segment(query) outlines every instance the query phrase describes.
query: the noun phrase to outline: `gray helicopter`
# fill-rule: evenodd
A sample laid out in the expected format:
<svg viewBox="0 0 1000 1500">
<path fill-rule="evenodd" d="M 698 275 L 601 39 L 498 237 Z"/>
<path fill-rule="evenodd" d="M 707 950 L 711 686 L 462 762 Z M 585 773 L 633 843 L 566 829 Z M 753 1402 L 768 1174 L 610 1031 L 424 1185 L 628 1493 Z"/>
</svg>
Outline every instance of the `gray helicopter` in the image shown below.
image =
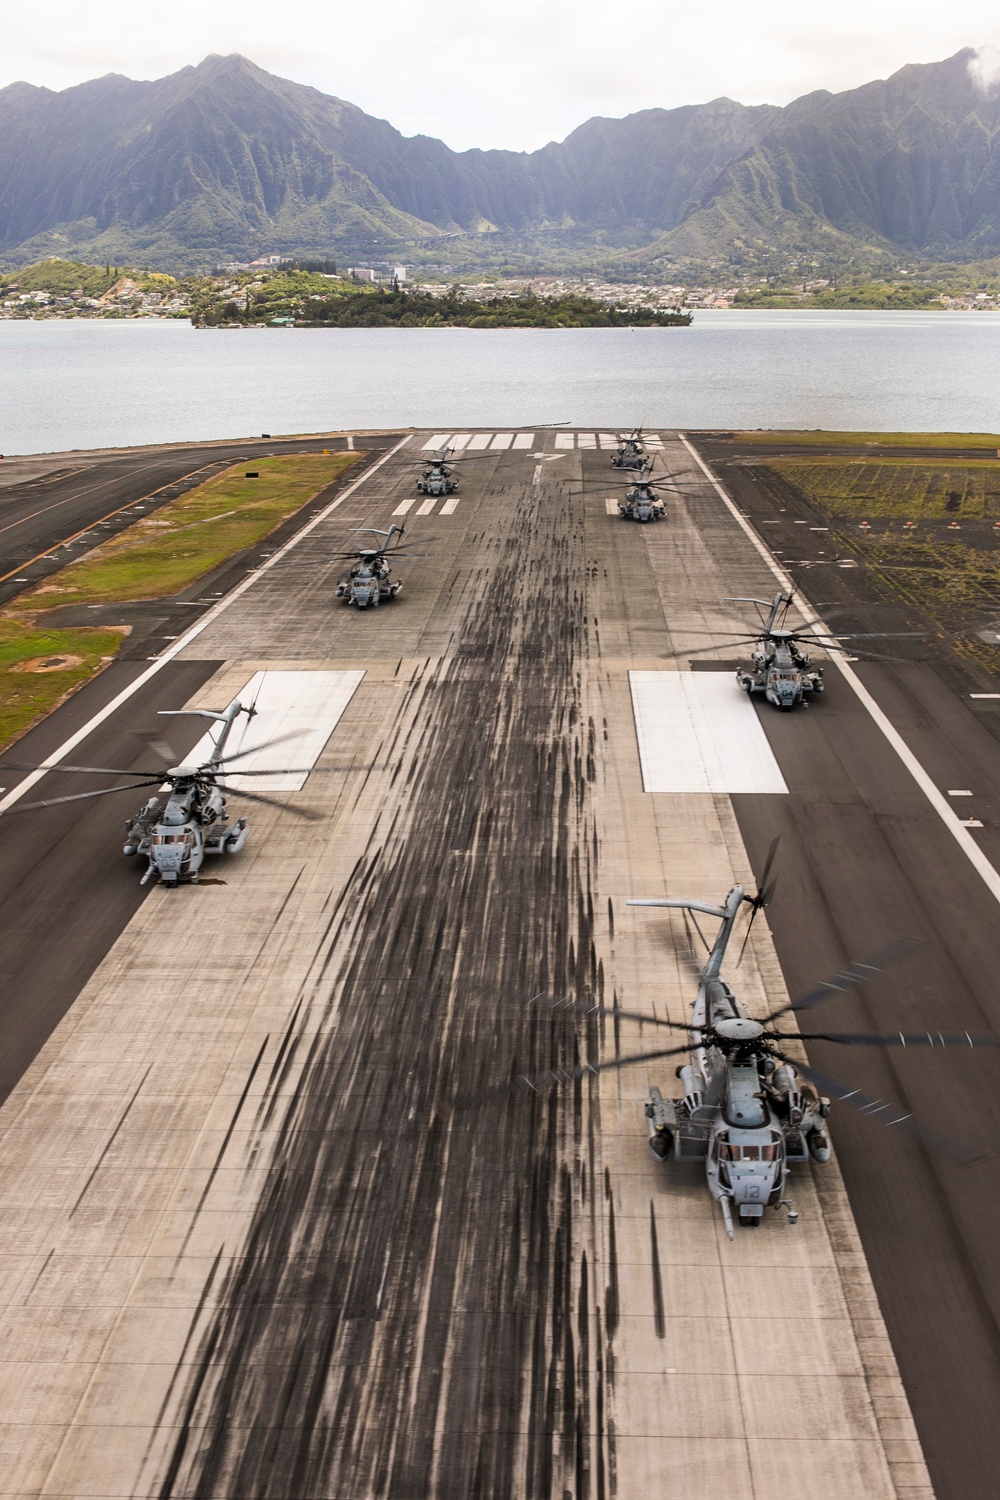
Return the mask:
<svg viewBox="0 0 1000 1500">
<path fill-rule="evenodd" d="M 638 476 L 629 485 L 624 496 L 617 501 L 618 516 L 644 524 L 664 518 L 666 514 L 666 505 L 660 495 L 664 492 L 675 494 L 683 493 L 682 486 L 675 482 L 677 476 L 668 474 L 661 478 L 652 478 L 652 462 L 645 462 Z"/>
<path fill-rule="evenodd" d="M 135 778 L 127 784 L 9 807 L 5 814 L 26 812 L 147 787 L 159 788 L 126 824 L 125 856 L 144 856 L 148 862 L 140 884 L 145 884 L 155 876 L 170 889 L 183 882 L 198 883 L 200 871 L 207 855 L 237 854 L 245 844 L 251 829 L 243 816 L 230 825 L 223 780 L 233 763 L 263 747 L 257 746 L 225 757 L 223 751 L 238 716 L 255 717 L 256 708 L 236 702 L 223 713 L 206 710 L 159 711 L 166 716 L 193 716 L 223 725 L 207 763 L 182 764 L 166 769 L 138 771 L 58 764 L 44 767 L 9 764 L 5 769 L 70 773 Z M 239 795 L 249 801 L 278 807 L 299 817 L 314 819 L 316 814 L 266 796 L 241 790 Z M 271 767 L 266 770 L 239 770 L 239 776 L 272 776 L 279 773 Z"/>
<path fill-rule="evenodd" d="M 800 646 L 805 639 L 824 649 L 837 651 L 842 641 L 851 641 L 916 637 L 920 632 L 875 632 L 835 634 L 817 629 L 821 621 L 807 621 L 795 628 L 785 628 L 785 621 L 794 596 L 778 592 L 770 601 L 748 598 L 730 598 L 726 602 L 749 602 L 758 608 L 762 626 L 756 634 L 736 636 L 734 644 L 754 644 L 750 667 L 738 669 L 736 675 L 738 685 L 749 694 L 762 693 L 769 702 L 783 711 L 790 711 L 798 705 L 806 706 L 825 689 L 823 671 Z M 878 654 L 852 646 L 851 653 L 879 659 Z M 728 640 L 736 633 L 725 633 Z"/>
<path fill-rule="evenodd" d="M 751 896 L 735 884 L 721 906 L 685 899 L 631 900 L 628 905 L 671 908 L 718 918 L 722 925 L 700 975 L 690 1023 L 677 1023 L 638 1013 L 579 1003 L 567 1006 L 578 1013 L 630 1020 L 689 1033 L 685 1045 L 633 1055 L 552 1075 L 557 1081 L 683 1054 L 690 1060 L 676 1069 L 685 1093 L 679 1098 L 666 1098 L 653 1086 L 645 1109 L 653 1154 L 662 1162 L 674 1151 L 679 1161 L 704 1160 L 710 1196 L 719 1203 L 728 1236 L 734 1236 L 734 1214 L 741 1227 L 758 1227 L 766 1208 L 785 1209 L 792 1224 L 799 1217 L 785 1194 L 790 1163 L 829 1162 L 832 1152 L 827 1127 L 831 1095 L 887 1125 L 898 1126 L 959 1162 L 969 1164 L 977 1158 L 884 1100 L 876 1100 L 788 1055 L 784 1048 L 802 1041 L 824 1041 L 857 1046 L 938 1047 L 999 1046 L 1000 1036 L 990 1033 L 817 1033 L 777 1031 L 773 1024 L 788 1013 L 800 1013 L 870 978 L 921 945 L 901 939 L 865 962 L 851 964 L 804 995 L 770 1012 L 762 1021 L 754 1020 L 720 973 L 726 951 L 744 903 L 752 908 L 743 950 L 756 914 L 767 904 L 775 885 L 766 886 L 777 840 L 771 849 L 758 895 Z"/>
<path fill-rule="evenodd" d="M 392 579 L 387 555 L 394 535 L 402 538 L 405 528 L 393 524 L 386 532 L 372 528 L 360 528 L 384 539 L 378 547 L 361 548 L 354 552 L 346 552 L 339 556 L 356 560 L 347 577 L 339 581 L 336 587 L 336 596 L 360 609 L 375 608 L 382 602 L 397 598 L 403 587 L 402 580 Z M 390 555 L 395 556 L 403 549 L 397 544 Z"/>
<path fill-rule="evenodd" d="M 430 459 L 424 461 L 427 466 L 415 484 L 420 493 L 435 496 L 446 496 L 458 490 L 459 481 L 453 474 L 453 466 L 446 461 L 455 450 L 446 447 Z"/>
<path fill-rule="evenodd" d="M 629 435 L 618 434 L 618 447 L 611 459 L 612 467 L 631 470 L 643 470 L 649 461 L 643 442 L 641 427 L 633 429 Z"/>
</svg>

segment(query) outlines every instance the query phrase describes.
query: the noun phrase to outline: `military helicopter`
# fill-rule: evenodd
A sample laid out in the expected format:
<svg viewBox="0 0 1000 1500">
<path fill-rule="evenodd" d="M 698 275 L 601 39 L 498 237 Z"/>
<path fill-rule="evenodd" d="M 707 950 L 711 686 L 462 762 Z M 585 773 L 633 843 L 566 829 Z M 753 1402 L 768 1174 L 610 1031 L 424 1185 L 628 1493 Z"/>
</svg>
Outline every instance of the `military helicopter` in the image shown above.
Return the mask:
<svg viewBox="0 0 1000 1500">
<path fill-rule="evenodd" d="M 805 706 L 824 690 L 823 667 L 814 665 L 811 657 L 801 649 L 800 642 L 805 638 L 824 649 L 836 650 L 842 641 L 915 637 L 920 632 L 883 632 L 835 634 L 813 630 L 822 622 L 808 621 L 793 629 L 785 628 L 785 621 L 794 596 L 778 592 L 771 601 L 750 598 L 732 598 L 725 602 L 749 602 L 757 607 L 762 626 L 757 634 L 736 637 L 736 644 L 754 644 L 750 668 L 738 668 L 736 675 L 739 686 L 749 694 L 763 693 L 768 701 L 783 711 L 788 711 L 800 704 Z M 851 646 L 852 653 L 882 659 L 876 653 Z"/>
<path fill-rule="evenodd" d="M 444 448 L 431 459 L 422 461 L 423 474 L 415 481 L 418 492 L 431 496 L 445 496 L 458 491 L 459 481 L 454 475 L 454 469 L 458 464 L 484 460 L 494 455 L 482 454 L 462 457 L 448 462 L 450 455 L 457 450 L 450 448 Z"/>
<path fill-rule="evenodd" d="M 671 476 L 663 480 L 647 478 L 644 466 L 639 476 L 627 490 L 624 498 L 618 501 L 618 513 L 623 518 L 645 523 L 663 518 L 666 514 L 666 504 L 659 498 L 658 491 L 669 491 L 673 493 L 681 493 L 680 487 L 670 482 Z"/>
<path fill-rule="evenodd" d="M 648 457 L 643 442 L 641 427 L 632 429 L 629 435 L 618 434 L 619 445 L 611 460 L 612 467 L 633 470 L 641 470 L 648 465 Z"/>
<path fill-rule="evenodd" d="M 417 490 L 423 494 L 437 496 L 446 496 L 458 490 L 458 479 L 453 477 L 453 467 L 447 463 L 448 456 L 456 450 L 447 447 L 425 462 L 428 466 L 416 481 Z"/>
<path fill-rule="evenodd" d="M 405 528 L 392 524 L 387 532 L 372 528 L 354 528 L 371 532 L 376 536 L 384 539 L 378 547 L 361 548 L 353 552 L 346 552 L 338 556 L 356 559 L 356 565 L 350 569 L 347 577 L 339 581 L 336 587 L 336 596 L 360 609 L 375 608 L 383 601 L 396 598 L 403 587 L 402 580 L 391 580 L 387 554 L 394 535 L 402 538 Z M 395 556 L 403 549 L 397 544 L 390 555 Z"/>
<path fill-rule="evenodd" d="M 851 964 L 807 993 L 772 1011 L 761 1022 L 753 1019 L 720 972 L 742 906 L 752 908 L 743 950 L 756 915 L 768 902 L 775 887 L 767 883 L 778 841 L 774 841 L 757 895 L 751 896 L 735 884 L 721 906 L 686 899 L 631 900 L 628 905 L 671 908 L 718 918 L 722 924 L 700 975 L 690 1023 L 678 1023 L 618 1009 L 570 1003 L 568 1008 L 584 1014 L 632 1020 L 688 1033 L 687 1043 L 552 1074 L 556 1081 L 687 1053 L 691 1060 L 676 1070 L 685 1092 L 681 1098 L 666 1098 L 653 1086 L 646 1107 L 652 1153 L 662 1162 L 674 1148 L 678 1161 L 704 1159 L 709 1193 L 719 1203 L 728 1236 L 734 1237 L 734 1212 L 741 1227 L 758 1227 L 766 1207 L 786 1210 L 791 1224 L 799 1217 L 786 1195 L 789 1163 L 829 1162 L 832 1150 L 827 1128 L 831 1094 L 884 1124 L 900 1127 L 965 1165 L 977 1158 L 901 1110 L 788 1057 L 783 1046 L 813 1039 L 856 1046 L 967 1047 L 1000 1045 L 998 1034 L 785 1032 L 773 1027 L 780 1016 L 804 1011 L 870 978 L 921 945 L 900 939 L 865 962 Z"/>
<path fill-rule="evenodd" d="M 232 764 L 259 749 L 260 745 L 225 757 L 223 753 L 233 726 L 242 713 L 254 718 L 256 707 L 235 702 L 223 713 L 206 710 L 159 711 L 166 716 L 193 716 L 223 725 L 208 761 L 201 764 L 181 764 L 170 768 L 138 771 L 58 764 L 50 766 L 7 765 L 7 769 L 137 778 L 127 784 L 29 803 L 13 804 L 4 814 L 21 813 L 147 787 L 157 786 L 161 794 L 152 796 L 126 824 L 125 856 L 145 856 L 148 862 L 140 883 L 145 884 L 156 875 L 165 886 L 173 888 L 185 881 L 197 884 L 201 868 L 207 855 L 239 853 L 251 832 L 243 816 L 230 826 L 223 780 Z M 313 819 L 317 814 L 260 794 L 240 791 L 239 795 L 249 801 L 279 807 L 296 816 Z M 275 768 L 239 771 L 240 777 L 276 775 Z"/>
</svg>

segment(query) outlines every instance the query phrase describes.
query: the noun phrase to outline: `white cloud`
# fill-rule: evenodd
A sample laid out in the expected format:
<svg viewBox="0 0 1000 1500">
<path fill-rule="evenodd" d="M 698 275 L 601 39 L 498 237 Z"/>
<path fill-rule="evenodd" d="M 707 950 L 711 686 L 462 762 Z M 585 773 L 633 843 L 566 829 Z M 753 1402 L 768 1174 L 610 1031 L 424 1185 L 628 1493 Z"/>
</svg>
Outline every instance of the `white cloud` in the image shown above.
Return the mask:
<svg viewBox="0 0 1000 1500">
<path fill-rule="evenodd" d="M 566 134 L 593 114 L 618 116 L 649 107 L 699 103 L 725 94 L 747 103 L 784 102 L 815 89 L 843 90 L 889 74 L 907 62 L 929 62 L 952 55 L 962 47 L 1000 38 L 995 0 L 956 0 L 949 8 L 927 0 L 885 0 L 875 11 L 870 0 L 852 0 L 811 12 L 797 0 L 719 0 L 707 10 L 674 0 L 635 0 L 614 9 L 601 0 L 511 0 L 500 10 L 468 5 L 468 0 L 427 0 L 419 9 L 401 0 L 382 0 L 372 19 L 357 4 L 331 12 L 328 0 L 298 0 L 292 24 L 277 24 L 272 0 L 247 0 L 238 11 L 222 0 L 176 0 L 166 27 L 161 15 L 98 0 L 83 8 L 74 0 L 49 0 L 43 29 L 29 8 L 16 7 L 5 22 L 0 84 L 20 77 L 58 89 L 113 70 L 142 78 L 156 78 L 214 52 L 240 51 L 267 69 L 354 102 L 411 134 L 436 134 L 458 150 L 474 146 L 532 149 Z M 992 77 L 989 47 L 980 48 L 984 81 Z"/>
<path fill-rule="evenodd" d="M 985 93 L 1000 85 L 1000 46 L 988 45 L 977 49 L 976 56 L 968 62 L 969 72 L 974 81 Z"/>
</svg>

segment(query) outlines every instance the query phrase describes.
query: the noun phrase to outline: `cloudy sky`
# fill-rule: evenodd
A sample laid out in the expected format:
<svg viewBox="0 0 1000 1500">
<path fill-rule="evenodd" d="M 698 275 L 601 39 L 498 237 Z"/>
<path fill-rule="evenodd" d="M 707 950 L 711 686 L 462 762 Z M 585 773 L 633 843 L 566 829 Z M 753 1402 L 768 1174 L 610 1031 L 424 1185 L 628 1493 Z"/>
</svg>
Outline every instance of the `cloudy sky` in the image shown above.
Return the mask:
<svg viewBox="0 0 1000 1500">
<path fill-rule="evenodd" d="M 302 0 L 290 7 L 248 0 L 239 9 L 220 0 L 176 0 L 168 9 L 125 6 L 106 0 L 48 0 L 42 25 L 30 5 L 13 7 L 4 26 L 0 85 L 21 79 L 57 90 L 112 71 L 146 79 L 162 76 L 214 52 L 241 52 L 268 70 L 339 96 L 389 120 L 406 134 L 434 134 L 457 150 L 475 146 L 533 150 L 597 114 L 619 116 L 650 106 L 669 107 L 727 95 L 747 103 L 783 103 L 813 89 L 843 90 L 889 74 L 905 63 L 939 60 L 966 46 L 993 48 L 1000 43 L 1000 11 L 995 0 L 934 0 L 841 0 L 835 8 L 803 5 L 800 0 L 722 0 L 705 7 L 669 0 L 631 0 L 618 5 L 592 0 L 512 0 L 488 11 L 467 0 L 381 1 L 375 6 Z"/>
</svg>

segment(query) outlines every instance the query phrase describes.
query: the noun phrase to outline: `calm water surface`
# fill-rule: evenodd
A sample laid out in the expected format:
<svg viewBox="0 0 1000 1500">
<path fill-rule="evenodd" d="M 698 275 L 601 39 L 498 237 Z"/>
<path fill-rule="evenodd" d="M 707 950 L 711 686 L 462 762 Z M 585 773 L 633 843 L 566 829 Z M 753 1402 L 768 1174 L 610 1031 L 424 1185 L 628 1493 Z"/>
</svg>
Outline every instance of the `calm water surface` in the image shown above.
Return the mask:
<svg viewBox="0 0 1000 1500">
<path fill-rule="evenodd" d="M 13 454 L 170 441 L 357 428 L 530 426 L 562 421 L 603 428 L 640 423 L 665 427 L 821 427 L 830 429 L 996 431 L 1000 426 L 1000 314 L 793 312 L 701 312 L 690 329 L 584 330 L 195 330 L 181 321 L 0 322 L 0 452 Z"/>
</svg>

